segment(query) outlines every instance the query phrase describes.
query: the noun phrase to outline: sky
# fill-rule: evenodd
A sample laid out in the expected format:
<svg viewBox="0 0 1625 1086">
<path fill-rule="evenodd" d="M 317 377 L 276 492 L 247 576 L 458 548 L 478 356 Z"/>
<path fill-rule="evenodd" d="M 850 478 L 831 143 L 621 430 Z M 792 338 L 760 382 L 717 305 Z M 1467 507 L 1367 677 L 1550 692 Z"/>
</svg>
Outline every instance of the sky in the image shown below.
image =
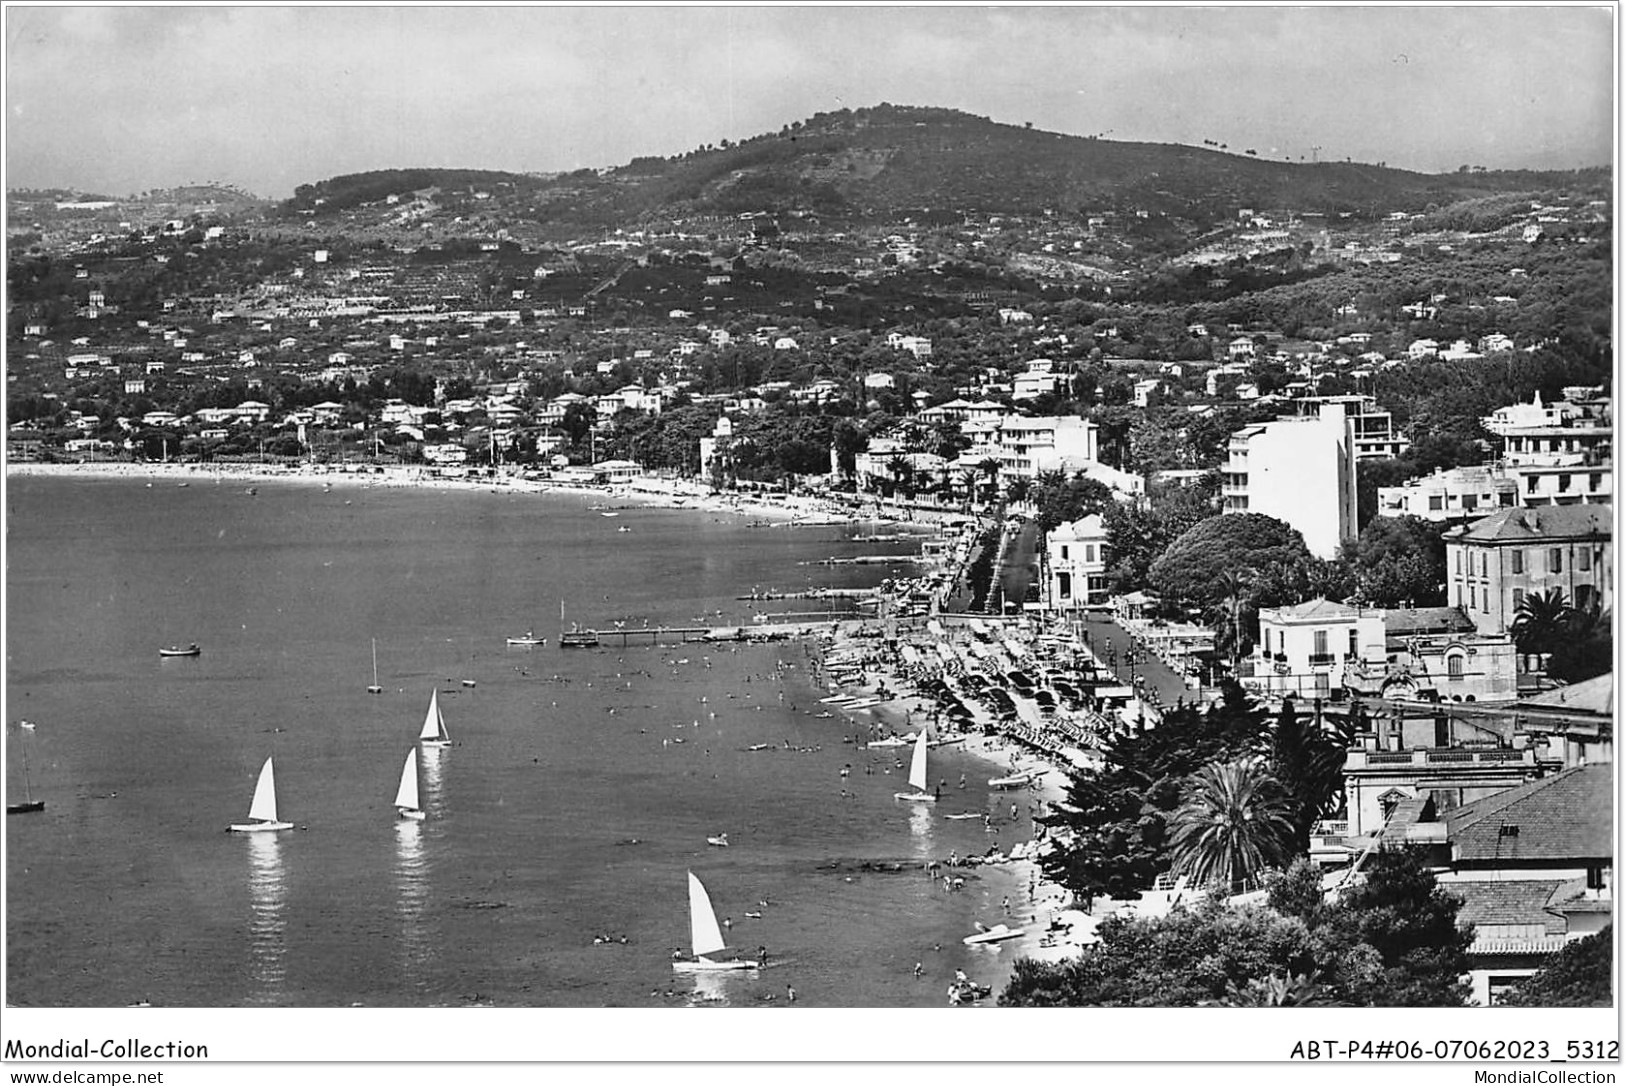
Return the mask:
<svg viewBox="0 0 1625 1086">
<path fill-rule="evenodd" d="M 5 10 L 5 187 L 62 187 L 119 196 L 184 183 L 219 181 L 279 199 L 301 184 L 368 169 L 432 166 L 545 172 L 606 166 L 768 132 L 821 111 L 889 103 L 957 108 L 1000 121 L 1075 135 L 1194 145 L 1210 140 L 1279 160 L 1360 160 L 1437 173 L 1463 166 L 1564 169 L 1613 162 L 1616 13 L 1611 6 L 1304 7 L 1028 6 L 268 7 L 6 6 Z"/>
</svg>

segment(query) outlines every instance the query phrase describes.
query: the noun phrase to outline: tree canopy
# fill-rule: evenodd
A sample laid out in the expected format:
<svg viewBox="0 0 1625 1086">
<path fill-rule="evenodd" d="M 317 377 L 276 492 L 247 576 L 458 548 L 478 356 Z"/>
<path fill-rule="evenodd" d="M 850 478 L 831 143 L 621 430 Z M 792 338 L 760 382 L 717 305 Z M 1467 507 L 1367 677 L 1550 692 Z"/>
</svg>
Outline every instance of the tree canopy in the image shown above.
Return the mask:
<svg viewBox="0 0 1625 1086">
<path fill-rule="evenodd" d="M 1168 713 L 1157 727 L 1115 735 L 1105 742 L 1103 771 L 1080 769 L 1074 774 L 1056 822 L 1061 829 L 1058 839 L 1066 843 L 1042 861 L 1047 874 L 1087 900 L 1102 894 L 1130 898 L 1170 868 L 1168 820 L 1184 799 L 1185 780 L 1209 764 L 1246 756 L 1260 749 L 1268 717 L 1249 701 L 1239 685 L 1231 684 L 1218 704 L 1205 710 L 1191 705 Z"/>
<path fill-rule="evenodd" d="M 1356 541 L 1345 545 L 1342 560 L 1347 564 L 1355 582 L 1355 591 L 1364 603 L 1385 608 L 1441 606 L 1446 602 L 1445 546 L 1440 526 L 1413 515 L 1396 518 L 1376 517 L 1365 526 Z"/>
<path fill-rule="evenodd" d="M 1203 519 L 1177 538 L 1149 569 L 1150 584 L 1164 599 L 1206 609 L 1220 603 L 1222 574 L 1246 572 L 1257 584 L 1288 585 L 1297 580 L 1307 581 L 1307 572 L 1313 563 L 1300 532 L 1284 522 L 1261 513 L 1238 513 Z M 1281 599 L 1261 598 L 1253 601 L 1264 606 L 1285 601 Z M 1284 589 L 1276 588 L 1265 595 L 1276 596 Z"/>
</svg>

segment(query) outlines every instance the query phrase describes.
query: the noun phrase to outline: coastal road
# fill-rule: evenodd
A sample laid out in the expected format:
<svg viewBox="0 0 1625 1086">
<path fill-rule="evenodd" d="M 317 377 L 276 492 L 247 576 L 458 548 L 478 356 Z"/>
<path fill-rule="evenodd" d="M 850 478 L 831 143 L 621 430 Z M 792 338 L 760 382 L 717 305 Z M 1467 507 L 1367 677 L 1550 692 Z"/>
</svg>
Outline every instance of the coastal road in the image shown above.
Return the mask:
<svg viewBox="0 0 1625 1086">
<path fill-rule="evenodd" d="M 1026 519 L 1013 531 L 1006 529 L 1004 536 L 1005 547 L 1001 567 L 995 570 L 995 580 L 1002 590 L 1002 596 L 1007 612 L 1019 613 L 1027 597 L 1029 588 L 1037 579 L 1037 548 L 1042 537 L 1035 522 Z"/>
<path fill-rule="evenodd" d="M 1158 657 L 1146 650 L 1138 649 L 1132 675 L 1144 677 L 1146 690 L 1156 690 L 1165 706 L 1174 706 L 1182 696 L 1188 703 L 1196 697 L 1196 691 L 1186 686 L 1182 677 Z M 1115 672 L 1125 684 L 1129 683 L 1131 671 L 1124 658 L 1125 650 L 1134 643 L 1130 634 L 1109 617 L 1088 611 L 1079 624 L 1088 634 L 1089 642 L 1096 655 L 1106 662 L 1108 639 L 1116 654 Z"/>
</svg>

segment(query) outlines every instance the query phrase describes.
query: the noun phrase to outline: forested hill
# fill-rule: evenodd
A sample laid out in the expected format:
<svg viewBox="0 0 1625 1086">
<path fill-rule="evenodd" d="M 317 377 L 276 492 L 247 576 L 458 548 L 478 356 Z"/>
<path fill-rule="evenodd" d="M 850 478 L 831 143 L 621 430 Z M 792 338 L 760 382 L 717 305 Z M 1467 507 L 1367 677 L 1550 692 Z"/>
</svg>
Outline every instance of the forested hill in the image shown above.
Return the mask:
<svg viewBox="0 0 1625 1086">
<path fill-rule="evenodd" d="M 286 210 L 321 215 L 429 190 L 479 191 L 489 210 L 561 224 L 609 226 L 687 214 L 800 211 L 838 219 L 891 219 L 907 213 L 1076 213 L 1113 209 L 1161 214 L 1198 228 L 1232 219 L 1238 207 L 1281 208 L 1332 213 L 1419 210 L 1469 197 L 1596 182 L 1607 177 L 1604 169 L 1551 173 L 1485 171 L 1474 166 L 1438 176 L 1356 162 L 1295 163 L 1263 159 L 1249 148 L 1236 153 L 1227 149 L 1125 142 L 1057 134 L 944 109 L 883 105 L 868 109 L 821 113 L 772 133 L 670 156 L 638 158 L 616 169 L 549 176 L 474 170 L 398 169 L 351 175 L 300 187 Z"/>
</svg>

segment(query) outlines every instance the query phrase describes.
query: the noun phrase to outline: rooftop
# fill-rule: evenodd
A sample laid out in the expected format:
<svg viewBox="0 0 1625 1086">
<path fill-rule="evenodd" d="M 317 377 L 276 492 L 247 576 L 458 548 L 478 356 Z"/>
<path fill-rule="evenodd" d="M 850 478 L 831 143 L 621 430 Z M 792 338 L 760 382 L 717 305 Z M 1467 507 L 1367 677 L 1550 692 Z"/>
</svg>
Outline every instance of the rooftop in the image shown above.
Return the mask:
<svg viewBox="0 0 1625 1086">
<path fill-rule="evenodd" d="M 1516 864 L 1612 857 L 1613 765 L 1604 763 L 1579 766 L 1463 805 L 1443 814 L 1453 855 L 1456 861 L 1494 861 Z"/>
<path fill-rule="evenodd" d="M 1566 926 L 1560 917 L 1547 910 L 1548 904 L 1559 889 L 1568 885 L 1567 880 L 1556 879 L 1452 882 L 1444 885 L 1444 890 L 1464 900 L 1457 918 L 1458 925 L 1524 925 L 1543 924 L 1548 935 L 1562 935 Z"/>
<path fill-rule="evenodd" d="M 1404 608 L 1384 609 L 1383 614 L 1385 632 L 1389 636 L 1411 636 L 1429 633 L 1473 632 L 1475 628 L 1472 622 L 1459 607 L 1429 607 L 1425 608 Z"/>
<path fill-rule="evenodd" d="M 1611 715 L 1613 704 L 1613 676 L 1611 672 L 1585 681 L 1562 687 L 1522 700 L 1520 707 L 1557 710 L 1606 716 Z"/>
<path fill-rule="evenodd" d="M 1614 511 L 1611 504 L 1595 503 L 1575 505 L 1558 505 L 1508 509 L 1448 533 L 1445 538 L 1457 542 L 1483 543 L 1494 542 L 1538 542 L 1547 540 L 1592 537 L 1610 539 Z"/>
<path fill-rule="evenodd" d="M 1327 619 L 1345 619 L 1358 617 L 1361 613 L 1359 609 L 1349 605 L 1320 597 L 1298 604 L 1273 608 L 1261 608 L 1261 613 L 1268 611 L 1278 620 L 1297 621 Z"/>
</svg>

